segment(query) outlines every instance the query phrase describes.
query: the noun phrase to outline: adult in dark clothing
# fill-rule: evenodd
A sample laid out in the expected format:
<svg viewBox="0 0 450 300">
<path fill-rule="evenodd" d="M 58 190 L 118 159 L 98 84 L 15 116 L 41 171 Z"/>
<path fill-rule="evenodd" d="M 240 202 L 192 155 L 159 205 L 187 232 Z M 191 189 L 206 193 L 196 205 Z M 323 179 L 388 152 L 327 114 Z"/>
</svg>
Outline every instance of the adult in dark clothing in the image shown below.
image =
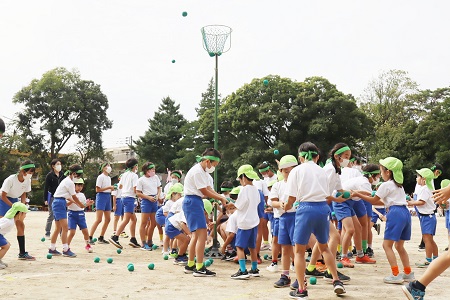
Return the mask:
<svg viewBox="0 0 450 300">
<path fill-rule="evenodd" d="M 47 175 L 45 180 L 44 189 L 44 197 L 45 205 L 48 205 L 49 216 L 48 216 L 45 228 L 45 237 L 50 238 L 51 227 L 54 220 L 54 217 L 52 209 L 52 205 L 51 203 L 53 199 L 53 195 L 57 188 L 60 183 L 65 177 L 62 171 L 61 172 L 62 166 L 62 162 L 58 159 L 53 159 L 50 164 L 52 169 Z"/>
</svg>

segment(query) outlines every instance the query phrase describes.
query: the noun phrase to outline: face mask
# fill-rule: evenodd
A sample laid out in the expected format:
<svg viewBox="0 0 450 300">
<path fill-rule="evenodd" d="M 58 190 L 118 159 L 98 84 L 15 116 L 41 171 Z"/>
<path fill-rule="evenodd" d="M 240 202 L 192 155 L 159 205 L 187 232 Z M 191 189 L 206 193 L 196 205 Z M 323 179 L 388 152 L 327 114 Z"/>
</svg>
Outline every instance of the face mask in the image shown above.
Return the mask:
<svg viewBox="0 0 450 300">
<path fill-rule="evenodd" d="M 171 183 L 174 184 L 178 183 L 178 180 L 177 179 L 173 179 L 172 178 Z"/>
<path fill-rule="evenodd" d="M 74 177 L 76 176 L 72 177 L 72 179 L 70 180 L 74 181 L 78 179 L 78 177 Z"/>
<path fill-rule="evenodd" d="M 28 180 L 32 178 L 32 174 L 26 173 L 28 174 L 24 175 L 25 180 Z"/>
<path fill-rule="evenodd" d="M 264 173 L 263 178 L 268 178 L 270 176 L 267 174 L 265 174 Z"/>
<path fill-rule="evenodd" d="M 209 173 L 213 173 L 215 170 L 215 166 L 210 165 L 212 166 L 210 168 L 206 167 L 205 170 L 205 171 Z"/>
<path fill-rule="evenodd" d="M 376 178 L 378 179 L 372 181 L 372 185 L 376 185 L 380 182 L 380 178 Z"/>
<path fill-rule="evenodd" d="M 343 167 L 347 167 L 350 161 L 349 159 L 344 159 L 343 157 L 342 162 L 340 162 L 340 166 Z"/>
<path fill-rule="evenodd" d="M 112 170 L 113 169 L 109 166 L 107 166 L 105 171 L 109 174 Z"/>
<path fill-rule="evenodd" d="M 55 165 L 55 170 L 56 172 L 60 172 L 62 168 L 62 166 L 60 165 Z"/>
<path fill-rule="evenodd" d="M 139 171 L 136 169 L 132 172 L 137 173 Z"/>
</svg>

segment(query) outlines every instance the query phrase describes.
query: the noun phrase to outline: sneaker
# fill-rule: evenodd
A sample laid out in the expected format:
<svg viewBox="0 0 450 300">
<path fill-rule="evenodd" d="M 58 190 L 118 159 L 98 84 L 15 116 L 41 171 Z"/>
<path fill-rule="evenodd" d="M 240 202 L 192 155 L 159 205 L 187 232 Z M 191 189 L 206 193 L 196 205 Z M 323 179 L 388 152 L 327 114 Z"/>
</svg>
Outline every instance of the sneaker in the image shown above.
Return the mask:
<svg viewBox="0 0 450 300">
<path fill-rule="evenodd" d="M 250 276 L 247 270 L 246 269 L 243 273 L 240 268 L 235 274 L 231 275 L 231 279 L 243 279 L 245 280 L 250 278 Z"/>
<path fill-rule="evenodd" d="M 384 282 L 390 284 L 402 284 L 403 282 L 403 275 L 399 273 L 397 276 L 395 276 L 392 274 L 384 278 Z"/>
<path fill-rule="evenodd" d="M 88 253 L 92 253 L 93 251 L 93 247 L 89 244 L 88 243 L 85 247 L 85 249 L 86 249 Z"/>
<path fill-rule="evenodd" d="M 0 265 L 2 265 L 6 267 L 8 267 L 8 264 L 4 262 L 0 259 Z"/>
<path fill-rule="evenodd" d="M 340 280 L 337 280 L 333 282 L 334 291 L 336 294 L 337 295 L 345 294 L 346 292 L 346 291 L 343 284 Z"/>
<path fill-rule="evenodd" d="M 260 251 L 265 251 L 270 250 L 270 244 L 264 244 L 260 247 Z"/>
<path fill-rule="evenodd" d="M 237 256 L 237 252 L 235 251 L 233 251 L 226 260 L 227 261 L 233 261 Z"/>
<path fill-rule="evenodd" d="M 321 278 L 325 277 L 326 273 L 327 272 L 321 272 L 316 269 L 312 270 L 314 271 L 309 272 L 307 268 L 305 271 L 305 277 L 307 277 L 307 278 L 312 276 L 316 277 Z"/>
<path fill-rule="evenodd" d="M 130 240 L 129 245 L 135 248 L 140 248 L 141 246 L 137 241 L 135 237 L 132 237 Z"/>
<path fill-rule="evenodd" d="M 203 265 L 203 267 L 201 269 L 197 270 L 194 271 L 193 274 L 194 277 L 212 277 L 216 276 L 216 273 L 209 270 Z"/>
<path fill-rule="evenodd" d="M 299 288 L 299 284 L 297 279 L 290 285 L 290 289 L 293 290 L 297 290 Z"/>
<path fill-rule="evenodd" d="M 444 250 L 444 251 L 448 251 L 448 247 L 447 246 Z"/>
<path fill-rule="evenodd" d="M 22 254 L 18 253 L 18 259 L 21 260 L 34 261 L 36 260 L 35 257 L 32 256 L 27 253 L 29 252 L 25 252 Z"/>
<path fill-rule="evenodd" d="M 280 279 L 276 282 L 274 283 L 274 287 L 279 288 L 286 287 L 290 286 L 291 282 L 291 279 L 287 276 L 283 274 L 282 273 Z"/>
<path fill-rule="evenodd" d="M 425 295 L 425 292 L 418 289 L 415 289 L 412 285 L 412 283 L 407 284 L 409 285 L 403 285 L 402 288 L 403 293 L 405 294 L 408 299 L 413 300 L 423 300 Z"/>
<path fill-rule="evenodd" d="M 183 255 L 184 256 L 179 256 L 174 260 L 173 264 L 176 265 L 180 265 L 184 266 L 187 265 L 188 260 L 187 256 Z"/>
<path fill-rule="evenodd" d="M 230 253 L 226 252 L 221 258 L 222 261 L 226 261 L 227 259 L 228 257 L 229 259 Z"/>
<path fill-rule="evenodd" d="M 349 257 L 349 259 L 353 258 L 354 255 L 353 252 L 350 251 L 346 253 L 348 254 L 346 255 L 348 259 Z"/>
<path fill-rule="evenodd" d="M 273 262 L 268 266 L 266 267 L 267 271 L 272 272 L 276 272 L 278 271 L 278 267 L 277 263 Z"/>
<path fill-rule="evenodd" d="M 164 243 L 163 240 L 160 240 L 160 247 L 163 247 Z"/>
<path fill-rule="evenodd" d="M 184 273 L 187 274 L 191 274 L 197 271 L 196 270 L 195 265 L 191 266 L 193 267 L 190 267 L 186 265 L 184 269 Z"/>
<path fill-rule="evenodd" d="M 353 265 L 348 257 L 343 257 L 340 261 L 343 265 L 345 267 L 350 268 L 354 268 L 354 265 Z"/>
<path fill-rule="evenodd" d="M 411 274 L 407 274 L 401 273 L 404 281 L 407 282 L 411 282 L 415 281 L 415 279 L 414 272 L 409 273 Z"/>
<path fill-rule="evenodd" d="M 129 236 L 124 232 L 123 231 L 120 235 L 121 238 L 128 238 Z"/>
<path fill-rule="evenodd" d="M 356 257 L 355 262 L 359 264 L 375 264 L 376 262 L 376 260 L 374 260 L 368 257 L 368 255 L 364 255 L 363 257 Z"/>
<path fill-rule="evenodd" d="M 167 256 L 165 255 L 169 256 L 169 259 L 170 257 L 171 259 L 170 254 L 169 252 L 162 252 L 162 257 Z M 171 257 L 173 258 L 175 257 Z"/>
<path fill-rule="evenodd" d="M 123 249 L 123 246 L 119 243 L 119 239 L 118 237 L 114 235 L 115 236 L 112 236 L 109 240 L 109 242 L 113 244 L 115 246 L 120 249 Z"/>
<path fill-rule="evenodd" d="M 152 251 L 152 249 L 148 244 L 144 243 L 140 249 L 146 251 Z"/>
<path fill-rule="evenodd" d="M 289 297 L 293 299 L 308 299 L 308 294 L 307 290 L 300 291 L 297 289 L 295 290 L 294 290 L 289 293 Z"/>
<path fill-rule="evenodd" d="M 68 251 L 63 251 L 63 256 L 66 257 L 71 257 L 73 258 L 77 256 L 77 255 L 70 250 L 70 249 L 70 248 L 66 250 Z"/>
<path fill-rule="evenodd" d="M 339 281 L 344 282 L 348 282 L 352 279 L 350 277 L 343 274 L 338 271 L 337 273 L 338 275 Z M 333 278 L 331 274 L 327 272 L 325 272 L 325 274 L 324 279 L 328 281 L 333 281 Z"/>
<path fill-rule="evenodd" d="M 374 257 L 374 253 L 372 248 L 368 247 L 366 251 L 366 253 L 370 259 L 371 258 Z"/>
<path fill-rule="evenodd" d="M 50 254 L 52 254 L 52 256 L 61 256 L 62 254 L 58 251 L 56 249 L 54 250 L 49 249 L 48 252 Z"/>
<path fill-rule="evenodd" d="M 423 261 L 425 262 L 419 263 L 414 264 L 417 266 L 415 267 L 421 268 L 425 268 L 429 266 L 430 264 L 431 263 L 427 261 Z"/>
<path fill-rule="evenodd" d="M 7 266 L 3 264 L 0 263 L 0 269 L 5 269 Z"/>
<path fill-rule="evenodd" d="M 418 250 L 418 251 L 422 252 L 425 251 L 425 246 L 419 245 Z"/>
<path fill-rule="evenodd" d="M 248 274 L 252 277 L 260 277 L 259 269 L 254 269 L 256 270 L 250 269 L 252 270 L 248 271 Z"/>
<path fill-rule="evenodd" d="M 109 244 L 109 242 L 102 237 L 101 236 L 98 240 L 98 244 Z"/>
</svg>

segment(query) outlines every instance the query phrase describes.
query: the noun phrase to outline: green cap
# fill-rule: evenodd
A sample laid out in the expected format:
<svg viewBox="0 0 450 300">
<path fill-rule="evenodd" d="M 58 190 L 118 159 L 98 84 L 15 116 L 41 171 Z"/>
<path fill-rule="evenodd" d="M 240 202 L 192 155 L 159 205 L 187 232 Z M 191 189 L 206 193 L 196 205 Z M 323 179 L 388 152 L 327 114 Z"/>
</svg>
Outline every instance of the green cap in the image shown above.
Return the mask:
<svg viewBox="0 0 450 300">
<path fill-rule="evenodd" d="M 379 163 L 387 169 L 391 171 L 392 171 L 394 179 L 397 183 L 402 184 L 404 180 L 402 171 L 403 163 L 398 159 L 394 157 L 387 157 L 387 158 L 379 160 Z"/>
<path fill-rule="evenodd" d="M 446 187 L 450 184 L 450 180 L 449 179 L 445 179 L 441 181 L 441 188 L 445 188 Z"/>
<path fill-rule="evenodd" d="M 283 181 L 284 179 L 284 177 L 281 171 L 277 171 L 277 177 L 278 181 Z"/>
<path fill-rule="evenodd" d="M 279 168 L 280 169 L 286 168 L 299 165 L 298 164 L 298 162 L 294 155 L 285 155 L 280 159 Z"/>
<path fill-rule="evenodd" d="M 434 175 L 433 171 L 428 168 L 424 168 L 415 171 L 422 177 L 425 178 L 426 184 L 429 189 L 432 190 L 434 189 L 432 184 L 433 178 L 434 180 Z"/>
<path fill-rule="evenodd" d="M 77 178 L 74 180 L 74 184 L 84 184 L 84 179 L 82 178 Z"/>
<path fill-rule="evenodd" d="M 230 194 L 237 195 L 240 193 L 240 187 L 236 187 L 232 189 L 230 193 Z"/>
<path fill-rule="evenodd" d="M 13 219 L 17 212 L 22 212 L 26 213 L 29 212 L 29 211 L 26 206 L 26 205 L 20 202 L 15 202 L 10 209 L 6 212 L 4 217 L 8 219 Z"/>
<path fill-rule="evenodd" d="M 258 180 L 260 179 L 255 171 L 254 171 L 252 166 L 247 164 L 248 165 L 243 165 L 238 169 L 237 176 L 236 180 L 239 180 L 239 177 L 243 174 L 244 174 L 249 178 L 254 180 Z"/>
<path fill-rule="evenodd" d="M 212 211 L 212 205 L 210 201 L 206 199 L 203 199 L 204 209 L 209 215 Z"/>
<path fill-rule="evenodd" d="M 170 199 L 173 192 L 174 193 L 178 193 L 182 194 L 183 192 L 183 185 L 180 183 L 176 183 L 170 187 L 168 192 L 166 196 L 166 199 Z"/>
</svg>

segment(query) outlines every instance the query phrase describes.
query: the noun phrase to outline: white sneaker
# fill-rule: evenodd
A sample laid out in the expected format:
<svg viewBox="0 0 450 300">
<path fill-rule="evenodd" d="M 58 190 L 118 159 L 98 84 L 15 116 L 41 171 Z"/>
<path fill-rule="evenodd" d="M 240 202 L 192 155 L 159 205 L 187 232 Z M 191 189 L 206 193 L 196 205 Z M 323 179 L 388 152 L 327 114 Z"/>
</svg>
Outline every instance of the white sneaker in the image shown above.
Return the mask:
<svg viewBox="0 0 450 300">
<path fill-rule="evenodd" d="M 392 274 L 391 274 L 387 277 L 384 278 L 384 282 L 390 284 L 402 284 L 404 280 L 403 277 L 404 274 L 400 273 L 396 276 L 395 276 Z"/>
<path fill-rule="evenodd" d="M 260 251 L 263 251 L 270 250 L 270 244 L 265 244 L 261 245 Z"/>
<path fill-rule="evenodd" d="M 278 265 L 276 263 L 272 262 L 269 266 L 266 267 L 267 271 L 272 272 L 278 272 Z"/>
<path fill-rule="evenodd" d="M 4 267 L 8 267 L 8 264 L 4 262 L 0 259 L 0 264 L 6 266 Z"/>
<path fill-rule="evenodd" d="M 414 272 L 411 272 L 411 273 L 407 275 L 403 273 L 399 273 L 402 275 L 404 281 L 407 282 L 413 282 L 415 279 Z"/>
</svg>

